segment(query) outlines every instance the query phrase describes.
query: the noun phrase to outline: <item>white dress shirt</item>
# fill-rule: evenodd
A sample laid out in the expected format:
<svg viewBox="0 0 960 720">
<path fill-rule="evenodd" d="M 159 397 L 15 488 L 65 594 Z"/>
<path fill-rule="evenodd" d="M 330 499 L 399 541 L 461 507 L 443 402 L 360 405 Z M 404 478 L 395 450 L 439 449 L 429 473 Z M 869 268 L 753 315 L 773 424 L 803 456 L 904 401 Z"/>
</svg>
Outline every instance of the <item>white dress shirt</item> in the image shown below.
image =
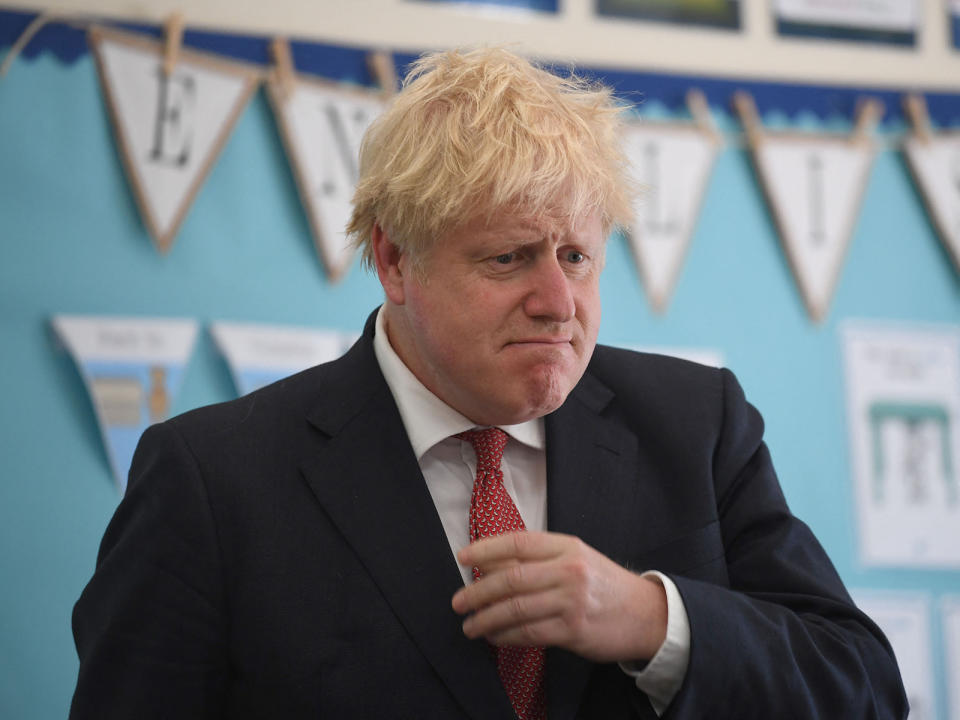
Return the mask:
<svg viewBox="0 0 960 720">
<path fill-rule="evenodd" d="M 446 404 L 426 388 L 403 363 L 388 341 L 382 307 L 377 315 L 374 348 L 378 363 L 399 410 L 404 426 L 444 529 L 453 555 L 469 543 L 469 506 L 476 470 L 476 456 L 470 443 L 452 436 L 478 426 Z M 547 529 L 546 505 L 547 491 L 544 421 L 539 418 L 521 424 L 500 426 L 511 438 L 505 448 L 501 465 L 505 488 L 516 505 L 528 531 L 543 531 Z M 638 688 L 648 696 L 657 714 L 662 715 L 683 682 L 689 658 L 690 636 L 689 623 L 683 603 L 675 584 L 663 574 L 655 571 L 643 574 L 655 577 L 664 587 L 667 595 L 668 617 L 666 639 L 654 657 L 646 664 L 620 663 L 621 669 L 635 679 Z M 465 584 L 472 582 L 472 568 L 458 565 Z"/>
</svg>

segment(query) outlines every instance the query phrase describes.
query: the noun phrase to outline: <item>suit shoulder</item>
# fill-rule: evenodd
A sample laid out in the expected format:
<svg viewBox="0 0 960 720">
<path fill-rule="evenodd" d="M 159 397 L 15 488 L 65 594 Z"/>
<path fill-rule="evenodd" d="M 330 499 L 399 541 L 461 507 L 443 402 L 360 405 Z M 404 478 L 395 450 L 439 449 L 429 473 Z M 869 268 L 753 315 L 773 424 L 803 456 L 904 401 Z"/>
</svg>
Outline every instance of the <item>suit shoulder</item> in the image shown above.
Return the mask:
<svg viewBox="0 0 960 720">
<path fill-rule="evenodd" d="M 657 418 L 653 424 L 680 432 L 690 428 L 694 418 L 713 427 L 723 425 L 756 427 L 762 436 L 763 421 L 758 412 L 747 400 L 735 375 L 729 369 L 713 367 L 675 357 L 627 350 L 598 345 L 588 368 L 588 375 L 613 395 L 615 407 L 632 417 Z"/>
<path fill-rule="evenodd" d="M 260 427 L 282 425 L 284 418 L 295 416 L 301 419 L 321 394 L 327 381 L 329 363 L 316 366 L 282 379 L 238 398 L 193 409 L 167 421 L 184 434 L 233 431 L 245 425 L 255 425 Z"/>
<path fill-rule="evenodd" d="M 689 425 L 693 417 L 714 424 L 718 423 L 723 413 L 726 381 L 733 377 L 728 371 L 669 356 L 598 345 L 588 367 L 587 375 L 592 383 L 598 383 L 611 393 L 614 408 L 637 421 L 645 418 L 645 425 L 651 423 L 675 429 Z"/>
<path fill-rule="evenodd" d="M 692 361 L 666 355 L 636 351 L 604 345 L 597 345 L 588 370 L 604 383 L 618 392 L 625 386 L 633 388 L 671 390 L 683 387 L 693 390 L 707 391 L 710 387 L 720 389 L 722 370 Z"/>
</svg>

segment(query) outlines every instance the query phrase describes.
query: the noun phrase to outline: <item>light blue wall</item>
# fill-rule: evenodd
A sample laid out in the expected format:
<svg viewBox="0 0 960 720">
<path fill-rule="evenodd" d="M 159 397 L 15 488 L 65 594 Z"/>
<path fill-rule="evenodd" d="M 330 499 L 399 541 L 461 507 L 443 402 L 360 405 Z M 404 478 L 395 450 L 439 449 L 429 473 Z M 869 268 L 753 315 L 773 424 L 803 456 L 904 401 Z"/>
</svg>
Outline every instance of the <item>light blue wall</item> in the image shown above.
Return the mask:
<svg viewBox="0 0 960 720">
<path fill-rule="evenodd" d="M 143 230 L 116 153 L 90 55 L 67 67 L 47 55 L 18 61 L 0 85 L 0 505 L 0 718 L 62 718 L 66 713 L 78 669 L 69 626 L 71 608 L 92 571 L 99 539 L 118 500 L 92 411 L 76 369 L 51 336 L 47 322 L 52 313 L 97 313 L 196 317 L 202 323 L 226 319 L 358 329 L 381 296 L 376 280 L 355 267 L 339 285 L 331 286 L 321 273 L 266 100 L 259 94 L 245 112 L 166 258 L 157 254 Z M 720 349 L 767 420 L 767 435 L 789 502 L 821 538 L 848 584 L 857 588 L 920 590 L 934 597 L 960 590 L 960 573 L 863 569 L 857 562 L 838 325 L 845 318 L 879 318 L 953 324 L 960 322 L 960 282 L 926 219 L 899 155 L 887 149 L 878 156 L 831 314 L 823 326 L 813 326 L 806 317 L 744 152 L 728 145 L 719 158 L 688 259 L 667 315 L 650 313 L 625 242 L 613 239 L 602 284 L 604 312 L 601 341 Z M 188 368 L 176 412 L 234 396 L 226 367 L 203 332 Z M 941 717 L 945 717 L 946 697 L 940 644 L 935 645 Z"/>
</svg>

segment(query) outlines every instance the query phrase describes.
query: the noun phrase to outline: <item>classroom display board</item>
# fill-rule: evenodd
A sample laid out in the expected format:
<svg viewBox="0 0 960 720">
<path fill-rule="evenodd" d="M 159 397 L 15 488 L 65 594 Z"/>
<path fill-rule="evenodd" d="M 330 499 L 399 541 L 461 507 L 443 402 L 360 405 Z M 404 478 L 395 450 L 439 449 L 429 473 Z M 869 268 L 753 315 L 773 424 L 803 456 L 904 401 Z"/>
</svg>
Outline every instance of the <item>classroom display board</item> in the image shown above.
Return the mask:
<svg viewBox="0 0 960 720">
<path fill-rule="evenodd" d="M 229 399 L 345 352 L 383 296 L 375 276 L 363 270 L 341 233 L 356 172 L 356 146 L 413 56 L 365 49 L 316 44 L 271 38 L 101 23 L 44 28 L 0 80 L 0 218 L 0 277 L 5 355 L 3 425 L 8 442 L 0 464 L 0 564 L 5 593 L 0 644 L 20 660 L 0 689 L 0 716 L 63 717 L 78 667 L 68 626 L 70 609 L 91 573 L 97 546 L 122 491 L 130 454 L 143 426 L 198 406 Z M 822 88 L 586 68 L 629 98 L 644 93 L 624 136 L 633 176 L 642 189 L 634 224 L 609 239 L 601 290 L 604 309 L 601 343 L 674 354 L 732 368 L 766 420 L 766 438 L 791 508 L 820 538 L 847 584 L 872 598 L 903 646 L 922 657 L 910 681 L 929 718 L 954 717 L 960 584 L 956 514 L 960 509 L 960 266 L 957 262 L 956 128 L 960 126 L 960 97 L 937 92 L 908 96 L 903 88 Z M 0 53 L 33 17 L 0 10 Z"/>
</svg>

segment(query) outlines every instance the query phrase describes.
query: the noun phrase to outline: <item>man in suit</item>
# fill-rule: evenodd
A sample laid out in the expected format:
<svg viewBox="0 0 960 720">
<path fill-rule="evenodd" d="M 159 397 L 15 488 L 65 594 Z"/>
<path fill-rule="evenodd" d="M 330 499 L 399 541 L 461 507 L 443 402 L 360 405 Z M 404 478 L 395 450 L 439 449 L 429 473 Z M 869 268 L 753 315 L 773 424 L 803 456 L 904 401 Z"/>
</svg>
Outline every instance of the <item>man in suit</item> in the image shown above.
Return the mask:
<svg viewBox="0 0 960 720">
<path fill-rule="evenodd" d="M 350 231 L 383 284 L 386 300 L 346 356 L 229 403 L 195 411 L 147 430 L 134 460 L 126 495 L 105 535 L 95 574 L 75 608 L 74 628 L 81 664 L 72 718 L 551 718 L 904 718 L 906 704 L 895 661 L 883 634 L 855 608 L 816 538 L 787 509 L 762 438 L 762 422 L 729 372 L 595 345 L 600 316 L 598 284 L 608 232 L 629 217 L 630 198 L 617 136 L 620 109 L 606 89 L 554 76 L 501 49 L 431 55 L 419 61 L 398 97 L 366 135 Z"/>
</svg>

